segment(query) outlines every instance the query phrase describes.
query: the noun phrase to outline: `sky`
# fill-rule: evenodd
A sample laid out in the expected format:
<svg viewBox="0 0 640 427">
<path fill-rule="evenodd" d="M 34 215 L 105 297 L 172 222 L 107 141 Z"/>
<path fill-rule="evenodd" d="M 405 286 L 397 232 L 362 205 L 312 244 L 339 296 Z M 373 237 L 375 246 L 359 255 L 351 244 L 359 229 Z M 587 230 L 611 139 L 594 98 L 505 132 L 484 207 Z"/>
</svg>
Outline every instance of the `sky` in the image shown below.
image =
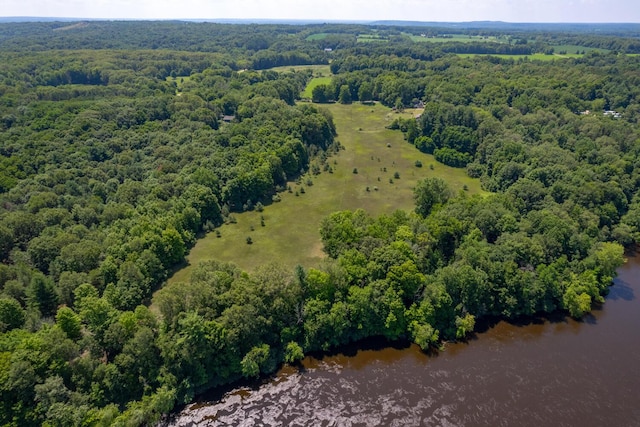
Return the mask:
<svg viewBox="0 0 640 427">
<path fill-rule="evenodd" d="M 5 17 L 21 16 L 120 19 L 271 19 L 358 20 L 362 21 L 379 20 L 441 21 L 456 22 L 484 20 L 514 22 L 539 22 L 640 23 L 640 2 L 636 0 L 417 0 L 0 0 L 0 16 Z"/>
</svg>

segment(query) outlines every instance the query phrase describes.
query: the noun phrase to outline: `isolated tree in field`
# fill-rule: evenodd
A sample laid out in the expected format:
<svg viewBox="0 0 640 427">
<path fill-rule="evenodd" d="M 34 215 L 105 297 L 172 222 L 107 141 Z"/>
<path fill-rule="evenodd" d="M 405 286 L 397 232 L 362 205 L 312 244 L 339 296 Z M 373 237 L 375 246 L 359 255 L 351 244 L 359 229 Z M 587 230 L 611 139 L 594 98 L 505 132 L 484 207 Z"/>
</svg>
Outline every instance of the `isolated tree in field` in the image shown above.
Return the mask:
<svg viewBox="0 0 640 427">
<path fill-rule="evenodd" d="M 423 216 L 427 216 L 434 206 L 445 203 L 450 198 L 451 194 L 450 190 L 446 182 L 440 178 L 427 178 L 419 182 L 414 190 L 414 198 L 416 202 L 416 212 Z"/>
</svg>

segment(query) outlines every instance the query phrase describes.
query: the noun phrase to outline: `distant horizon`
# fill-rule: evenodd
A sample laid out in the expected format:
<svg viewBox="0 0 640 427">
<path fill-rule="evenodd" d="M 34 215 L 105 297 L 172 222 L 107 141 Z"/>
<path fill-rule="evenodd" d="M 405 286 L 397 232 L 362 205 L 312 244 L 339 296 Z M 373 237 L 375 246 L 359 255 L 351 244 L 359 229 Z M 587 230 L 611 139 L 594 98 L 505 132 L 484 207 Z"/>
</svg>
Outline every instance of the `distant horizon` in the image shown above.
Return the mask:
<svg viewBox="0 0 640 427">
<path fill-rule="evenodd" d="M 489 22 L 548 24 L 640 24 L 640 8 L 635 0 L 620 0 L 613 2 L 606 0 L 443 0 L 325 0 L 321 3 L 308 0 L 236 0 L 232 2 L 220 0 L 183 0 L 178 4 L 172 0 L 4 0 L 0 17 L 4 20 L 27 18 L 38 20 L 52 19 L 79 20 L 139 20 L 154 21 L 175 20 L 198 21 L 302 21 L 325 22 L 360 22 L 397 21 L 446 23 Z"/>
<path fill-rule="evenodd" d="M 85 21 L 108 22 L 180 22 L 231 23 L 235 22 L 242 23 L 285 23 L 289 22 L 293 23 L 338 24 L 404 23 L 409 24 L 478 24 L 483 23 L 487 24 L 528 25 L 576 25 L 580 26 L 599 25 L 640 25 L 640 22 L 626 21 L 610 21 L 576 22 L 568 21 L 564 22 L 548 21 L 520 21 L 486 20 L 448 21 L 427 21 L 396 19 L 349 19 L 289 18 L 125 18 L 82 17 L 64 16 L 6 16 L 0 15 L 0 22 L 72 22 Z"/>
</svg>

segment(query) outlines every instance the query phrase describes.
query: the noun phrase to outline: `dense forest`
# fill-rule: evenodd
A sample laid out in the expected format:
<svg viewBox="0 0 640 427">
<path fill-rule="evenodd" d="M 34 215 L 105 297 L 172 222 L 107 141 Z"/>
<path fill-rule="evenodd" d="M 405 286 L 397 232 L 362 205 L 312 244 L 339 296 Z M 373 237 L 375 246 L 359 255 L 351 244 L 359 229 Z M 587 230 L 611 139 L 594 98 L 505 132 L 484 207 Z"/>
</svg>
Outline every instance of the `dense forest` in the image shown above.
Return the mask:
<svg viewBox="0 0 640 427">
<path fill-rule="evenodd" d="M 346 25 L 232 25 L 174 22 L 52 22 L 0 24 L 0 247 L 0 425 L 149 425 L 206 389 L 274 371 L 280 363 L 294 363 L 310 352 L 324 351 L 371 336 L 415 342 L 425 351 L 472 333 L 477 318 L 493 316 L 510 319 L 561 310 L 578 319 L 601 302 L 623 257 L 623 248 L 640 240 L 640 76 L 640 57 L 623 54 L 640 51 L 635 37 L 542 32 L 494 33 L 512 39 L 509 43 L 414 42 L 407 34 L 425 34 L 426 28 Z M 392 108 L 425 107 L 418 118 L 396 120 L 390 127 L 404 133 L 406 143 L 480 180 L 490 196 L 454 194 L 443 179 L 426 178 L 415 187 L 415 211 L 372 217 L 362 210 L 336 212 L 317 225 L 328 261 L 320 267 L 299 266 L 292 270 L 275 263 L 245 273 L 232 264 L 212 261 L 198 265 L 189 283 L 164 284 L 198 237 L 233 219 L 234 214 L 277 202 L 289 183 L 310 170 L 320 174 L 330 157 L 340 149 L 332 116 L 321 105 L 328 102 L 377 102 Z M 558 42 L 608 50 L 548 61 L 486 56 L 464 57 L 455 53 L 526 54 L 545 51 Z M 311 71 L 273 71 L 274 66 L 330 64 L 332 82 L 315 86 L 312 102 L 301 102 L 299 95 L 313 77 Z M 384 42 L 358 43 L 358 34 L 373 31 L 386 37 Z"/>
</svg>

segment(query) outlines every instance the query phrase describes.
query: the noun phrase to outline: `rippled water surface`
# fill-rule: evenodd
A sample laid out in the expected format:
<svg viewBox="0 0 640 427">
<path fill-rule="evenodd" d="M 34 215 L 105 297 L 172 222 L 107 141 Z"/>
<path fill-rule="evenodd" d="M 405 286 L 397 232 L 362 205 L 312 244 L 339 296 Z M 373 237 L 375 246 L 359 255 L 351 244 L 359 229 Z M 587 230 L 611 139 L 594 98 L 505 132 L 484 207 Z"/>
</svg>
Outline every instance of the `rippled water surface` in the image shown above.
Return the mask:
<svg viewBox="0 0 640 427">
<path fill-rule="evenodd" d="M 203 400 L 175 415 L 168 425 L 177 426 L 544 426 L 640 426 L 640 258 L 634 257 L 621 268 L 604 306 L 580 323 L 564 318 L 518 325 L 501 322 L 490 327 L 465 344 L 449 344 L 437 355 L 426 356 L 415 346 L 403 349 L 361 350 L 352 355 L 337 355 L 321 359 L 305 358 L 302 369 L 284 368 L 273 379 L 258 386 L 237 388 L 212 401 Z"/>
</svg>

